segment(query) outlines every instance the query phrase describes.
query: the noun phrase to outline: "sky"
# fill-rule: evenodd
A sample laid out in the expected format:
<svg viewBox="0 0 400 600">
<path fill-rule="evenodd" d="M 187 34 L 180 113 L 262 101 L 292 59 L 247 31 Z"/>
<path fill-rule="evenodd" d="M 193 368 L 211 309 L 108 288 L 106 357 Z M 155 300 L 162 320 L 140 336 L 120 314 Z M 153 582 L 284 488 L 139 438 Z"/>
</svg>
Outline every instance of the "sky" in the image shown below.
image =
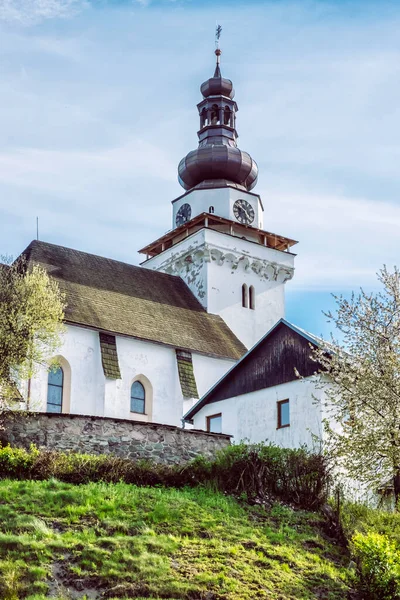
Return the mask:
<svg viewBox="0 0 400 600">
<path fill-rule="evenodd" d="M 177 165 L 182 157 L 197 146 L 199 85 L 214 73 L 214 25 L 221 22 L 222 74 L 234 81 L 239 112 L 237 118 L 240 148 L 249 152 L 258 163 L 260 174 L 256 189 L 263 199 L 265 229 L 298 240 L 295 276 L 286 289 L 288 320 L 315 333 L 327 336 L 331 328 L 321 311 L 333 307 L 332 293 L 346 295 L 360 288 L 375 289 L 377 271 L 384 265 L 400 264 L 400 1 L 306 1 L 110 0 L 0 0 L 0 255 L 18 255 L 36 236 L 36 216 L 39 220 L 39 239 L 136 264 L 141 260 L 138 250 L 171 228 L 171 201 L 183 192 L 177 181 Z"/>
</svg>

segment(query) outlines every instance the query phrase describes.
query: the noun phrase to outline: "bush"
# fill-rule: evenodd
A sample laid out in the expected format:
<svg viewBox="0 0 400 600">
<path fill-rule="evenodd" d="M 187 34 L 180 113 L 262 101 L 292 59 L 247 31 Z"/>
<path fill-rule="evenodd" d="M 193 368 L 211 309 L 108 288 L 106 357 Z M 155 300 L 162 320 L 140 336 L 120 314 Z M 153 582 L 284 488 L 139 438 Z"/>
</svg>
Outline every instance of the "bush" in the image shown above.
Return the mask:
<svg viewBox="0 0 400 600">
<path fill-rule="evenodd" d="M 0 477 L 43 480 L 53 477 L 65 482 L 79 484 L 94 481 L 116 482 L 121 481 L 137 485 L 178 487 L 200 485 L 211 485 L 220 491 L 245 497 L 249 502 L 280 499 L 306 509 L 317 509 L 326 501 L 328 476 L 324 458 L 320 455 L 313 454 L 304 448 L 295 450 L 283 449 L 276 446 L 263 444 L 253 445 L 240 444 L 221 450 L 213 461 L 200 457 L 184 465 L 164 465 L 142 460 L 133 460 L 121 458 L 111 455 L 91 455 L 50 451 L 40 451 L 32 445 L 29 451 L 8 446 L 0 447 Z"/>
<path fill-rule="evenodd" d="M 366 534 L 358 533 L 353 536 L 351 545 L 356 565 L 356 585 L 360 593 L 365 600 L 400 600 L 400 548 L 395 542 L 391 541 L 385 536 L 374 532 L 371 532 Z"/>
<path fill-rule="evenodd" d="M 312 453 L 305 448 L 293 449 L 285 449 L 272 444 L 264 444 L 248 445 L 242 443 L 227 448 L 218 454 L 212 466 L 212 475 L 217 484 L 218 488 L 230 493 L 245 494 L 248 500 L 275 498 L 281 499 L 307 509 L 317 509 L 326 501 L 329 478 L 326 462 L 322 455 Z"/>
<path fill-rule="evenodd" d="M 394 512 L 387 510 L 373 508 L 364 504 L 352 502 L 344 502 L 340 509 L 340 520 L 345 536 L 350 541 L 355 533 L 362 533 L 364 534 L 372 532 L 378 533 L 386 536 L 400 547 L 400 512 Z"/>
</svg>

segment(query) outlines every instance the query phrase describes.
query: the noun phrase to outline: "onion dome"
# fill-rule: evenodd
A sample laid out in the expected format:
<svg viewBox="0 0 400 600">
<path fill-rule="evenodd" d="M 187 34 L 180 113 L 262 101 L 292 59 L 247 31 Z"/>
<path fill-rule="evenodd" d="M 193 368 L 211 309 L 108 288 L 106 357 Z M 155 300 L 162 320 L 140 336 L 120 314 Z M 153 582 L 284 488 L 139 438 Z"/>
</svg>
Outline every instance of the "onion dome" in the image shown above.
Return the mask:
<svg viewBox="0 0 400 600">
<path fill-rule="evenodd" d="M 188 153 L 180 162 L 178 168 L 178 174 L 179 182 L 185 190 L 189 190 L 204 181 L 223 179 L 239 185 L 245 190 L 249 191 L 255 186 L 258 174 L 258 168 L 256 163 L 247 152 L 242 151 L 236 147 L 223 144 L 217 145 L 210 145 L 208 144 Z M 221 187 L 218 184 L 213 187 Z"/>
<path fill-rule="evenodd" d="M 237 147 L 236 114 L 239 108 L 233 99 L 234 95 L 233 85 L 231 81 L 222 77 L 219 64 L 221 51 L 218 47 L 215 52 L 217 60 L 214 76 L 201 85 L 201 92 L 204 98 L 197 106 L 200 118 L 200 130 L 198 131 L 199 145 L 197 149 L 190 152 L 180 161 L 178 168 L 178 176 L 179 182 L 186 191 L 200 185 L 204 188 L 221 187 L 221 181 L 244 190 L 250 191 L 256 184 L 258 175 L 258 168 L 256 163 L 248 153 L 241 150 Z"/>
<path fill-rule="evenodd" d="M 206 81 L 201 85 L 200 90 L 204 98 L 208 98 L 210 96 L 221 95 L 233 99 L 235 93 L 233 88 L 233 84 L 231 80 L 223 78 L 220 70 L 219 61 L 217 60 L 216 68 L 215 69 L 214 76 Z M 217 59 L 218 59 L 221 54 L 221 50 L 216 49 Z"/>
</svg>

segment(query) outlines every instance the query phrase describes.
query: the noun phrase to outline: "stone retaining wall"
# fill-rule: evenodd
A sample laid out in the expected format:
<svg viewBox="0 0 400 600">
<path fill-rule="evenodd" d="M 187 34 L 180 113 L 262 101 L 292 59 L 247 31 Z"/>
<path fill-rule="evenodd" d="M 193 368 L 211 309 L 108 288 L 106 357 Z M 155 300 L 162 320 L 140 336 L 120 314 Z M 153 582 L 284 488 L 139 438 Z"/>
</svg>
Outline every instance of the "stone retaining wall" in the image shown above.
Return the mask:
<svg viewBox="0 0 400 600">
<path fill-rule="evenodd" d="M 160 463 L 182 463 L 201 455 L 211 459 L 218 450 L 230 445 L 230 436 L 195 430 L 189 430 L 167 425 L 101 417 L 62 414 L 15 412 L 9 412 L 2 415 L 1 419 L 3 428 L 0 432 L 1 442 L 28 449 L 33 442 L 38 448 L 94 454 L 113 454 L 120 457 L 134 459 L 150 459 Z"/>
</svg>

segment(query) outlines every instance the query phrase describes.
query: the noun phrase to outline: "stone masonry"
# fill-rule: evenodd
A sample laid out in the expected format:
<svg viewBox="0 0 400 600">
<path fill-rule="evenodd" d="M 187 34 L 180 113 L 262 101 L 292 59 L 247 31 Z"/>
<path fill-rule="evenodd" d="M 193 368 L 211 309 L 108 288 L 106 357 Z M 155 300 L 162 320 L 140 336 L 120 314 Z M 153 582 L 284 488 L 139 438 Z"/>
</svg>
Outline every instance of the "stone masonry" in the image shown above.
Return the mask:
<svg viewBox="0 0 400 600">
<path fill-rule="evenodd" d="M 168 425 L 100 417 L 62 414 L 16 412 L 8 412 L 1 415 L 2 427 L 0 439 L 3 444 L 27 448 L 33 443 L 39 448 L 43 449 L 94 454 L 112 454 L 123 458 L 138 459 L 150 459 L 159 463 L 173 464 L 186 462 L 200 455 L 210 458 L 219 450 L 230 445 L 230 436 L 210 433 L 198 430 L 188 430 Z"/>
</svg>

